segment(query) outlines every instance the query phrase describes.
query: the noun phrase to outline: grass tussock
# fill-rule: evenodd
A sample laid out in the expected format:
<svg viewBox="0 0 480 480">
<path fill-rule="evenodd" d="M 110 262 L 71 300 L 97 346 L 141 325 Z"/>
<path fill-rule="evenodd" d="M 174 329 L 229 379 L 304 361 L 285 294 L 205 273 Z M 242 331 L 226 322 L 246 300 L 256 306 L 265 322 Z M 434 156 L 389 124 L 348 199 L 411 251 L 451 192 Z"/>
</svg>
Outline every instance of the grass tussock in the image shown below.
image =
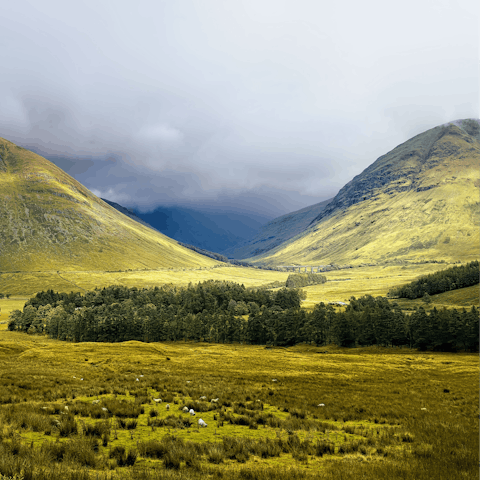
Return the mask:
<svg viewBox="0 0 480 480">
<path fill-rule="evenodd" d="M 409 349 L 316 347 L 312 345 L 268 349 L 258 346 L 181 343 L 145 344 L 136 341 L 117 344 L 71 344 L 4 331 L 0 336 L 9 353 L 2 355 L 0 365 L 0 390 L 4 403 L 0 404 L 0 475 L 30 478 L 132 479 L 269 478 L 382 478 L 429 479 L 471 478 L 477 470 L 478 454 L 478 363 L 475 355 L 466 353 L 423 353 Z M 195 411 L 195 417 L 184 411 L 184 406 Z M 199 418 L 209 426 L 201 428 Z"/>
</svg>

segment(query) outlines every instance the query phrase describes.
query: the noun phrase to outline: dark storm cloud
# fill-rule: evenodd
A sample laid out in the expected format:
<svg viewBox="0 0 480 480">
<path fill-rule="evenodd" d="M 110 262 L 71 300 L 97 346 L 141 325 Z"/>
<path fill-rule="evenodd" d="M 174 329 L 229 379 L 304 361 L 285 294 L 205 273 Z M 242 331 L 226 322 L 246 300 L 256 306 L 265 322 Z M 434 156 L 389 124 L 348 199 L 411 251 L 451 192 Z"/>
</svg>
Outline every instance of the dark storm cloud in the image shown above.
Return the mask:
<svg viewBox="0 0 480 480">
<path fill-rule="evenodd" d="M 252 206 L 253 210 L 280 214 L 333 196 L 343 185 L 385 152 L 424 130 L 458 118 L 478 117 L 478 9 L 475 1 L 423 0 L 396 2 L 347 0 L 338 2 L 263 0 L 224 2 L 209 0 L 114 2 L 104 0 L 74 3 L 55 1 L 31 2 L 19 0 L 4 10 L 0 42 L 2 73 L 0 80 L 0 135 L 47 156 L 100 196 L 145 210 L 160 204 Z"/>
</svg>

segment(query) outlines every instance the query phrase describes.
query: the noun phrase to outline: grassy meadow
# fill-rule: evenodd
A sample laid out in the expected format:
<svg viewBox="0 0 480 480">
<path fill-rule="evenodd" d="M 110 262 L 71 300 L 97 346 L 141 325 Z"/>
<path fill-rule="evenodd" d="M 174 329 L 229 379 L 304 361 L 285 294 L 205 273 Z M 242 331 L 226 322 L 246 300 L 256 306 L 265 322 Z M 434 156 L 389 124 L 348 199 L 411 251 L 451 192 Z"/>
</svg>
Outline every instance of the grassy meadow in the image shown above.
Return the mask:
<svg viewBox="0 0 480 480">
<path fill-rule="evenodd" d="M 314 285 L 302 288 L 306 294 L 306 298 L 302 303 L 302 307 L 311 310 L 318 302 L 347 302 L 352 295 L 358 298 L 366 294 L 374 296 L 386 296 L 392 287 L 408 283 L 421 276 L 433 273 L 448 268 L 450 264 L 414 264 L 406 266 L 382 266 L 360 267 L 332 271 L 324 273 L 328 281 L 324 284 Z M 427 310 L 434 307 L 441 308 L 445 307 L 449 308 L 453 307 L 457 308 L 475 306 L 479 306 L 479 285 L 431 296 L 432 302 L 427 305 L 420 299 L 413 300 L 403 299 L 391 300 L 396 302 L 405 310 L 413 309 L 417 306 L 422 306 Z"/>
<path fill-rule="evenodd" d="M 22 308 L 26 300 L 38 290 L 79 291 L 115 284 L 140 287 L 172 283 L 182 285 L 210 279 L 234 281 L 249 286 L 275 285 L 286 280 L 288 273 L 231 266 L 213 268 L 146 270 L 110 272 L 61 272 L 0 275 L 0 292 L 13 294 L 0 300 L 0 478 L 33 479 L 238 479 L 410 479 L 414 480 L 478 478 L 479 367 L 477 354 L 420 352 L 404 348 L 371 347 L 344 349 L 333 345 L 318 347 L 304 344 L 288 348 L 268 348 L 252 345 L 196 343 L 69 343 L 5 330 L 9 312 Z M 311 310 L 317 302 L 343 301 L 366 294 L 384 297 L 390 288 L 445 268 L 449 264 L 422 264 L 418 265 L 362 267 L 326 272 L 328 283 L 305 287 L 304 307 Z M 457 307 L 478 305 L 478 286 L 432 296 L 430 305 L 418 300 L 397 300 L 406 311 L 417 306 Z M 185 406 L 196 411 L 195 417 L 182 411 Z M 198 427 L 199 417 L 209 425 L 205 428 Z"/>
<path fill-rule="evenodd" d="M 13 296 L 8 299 L 6 298 L 0 299 L 0 330 L 7 330 L 8 318 L 10 314 L 13 310 L 22 310 L 25 303 L 29 297 L 21 297 Z"/>
<path fill-rule="evenodd" d="M 156 269 L 113 271 L 71 271 L 16 273 L 8 273 L 0 274 L 0 292 L 21 295 L 31 296 L 42 290 L 52 289 L 56 291 L 71 292 L 69 291 L 79 292 L 115 285 L 121 285 L 131 287 L 152 287 L 164 284 L 187 285 L 191 282 L 196 283 L 207 280 L 218 280 L 231 281 L 242 284 L 248 287 L 263 286 L 280 282 L 284 285 L 288 276 L 288 272 L 282 272 L 249 268 L 218 263 L 214 267 L 191 267 Z"/>
<path fill-rule="evenodd" d="M 471 354 L 420 353 L 406 349 L 314 347 L 303 345 L 290 348 L 267 349 L 259 346 L 177 343 L 145 344 L 136 341 L 117 344 L 72 344 L 2 330 L 0 336 L 0 472 L 7 476 L 22 475 L 26 479 L 67 478 L 240 478 L 340 478 L 471 479 L 478 475 L 478 356 Z M 184 405 L 197 411 L 194 417 L 182 411 Z M 209 425 L 204 429 L 197 425 L 200 417 Z"/>
<path fill-rule="evenodd" d="M 134 270 L 106 271 L 67 271 L 0 273 L 0 292 L 29 297 L 40 291 L 49 289 L 66 292 L 78 292 L 115 285 L 149 287 L 165 284 L 185 285 L 207 280 L 223 280 L 243 284 L 248 287 L 284 285 L 290 272 L 256 269 L 218 263 L 213 266 Z M 353 295 L 357 297 L 367 294 L 384 297 L 391 287 L 407 283 L 420 276 L 448 268 L 450 264 L 427 263 L 404 266 L 382 266 L 360 267 L 338 270 L 323 273 L 327 278 L 327 284 L 304 287 L 308 297 L 304 306 L 312 309 L 314 304 L 323 301 L 346 301 Z"/>
</svg>

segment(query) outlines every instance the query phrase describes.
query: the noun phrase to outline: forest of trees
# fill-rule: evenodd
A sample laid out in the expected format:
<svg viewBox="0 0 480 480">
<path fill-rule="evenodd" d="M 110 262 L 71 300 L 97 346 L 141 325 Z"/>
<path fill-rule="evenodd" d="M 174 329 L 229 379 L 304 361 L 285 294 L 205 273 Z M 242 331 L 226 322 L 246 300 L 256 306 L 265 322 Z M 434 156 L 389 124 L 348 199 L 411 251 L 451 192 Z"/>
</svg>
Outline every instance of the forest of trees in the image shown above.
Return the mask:
<svg viewBox="0 0 480 480">
<path fill-rule="evenodd" d="M 389 296 L 411 299 L 421 298 L 426 295 L 432 295 L 479 284 L 479 264 L 478 260 L 469 263 L 463 266 L 456 266 L 431 274 L 422 277 L 410 283 L 393 289 L 389 292 Z"/>
<path fill-rule="evenodd" d="M 18 310 L 11 312 L 8 329 L 33 334 L 47 334 L 50 338 L 78 342 L 117 342 L 131 340 L 154 342 L 187 340 L 226 343 L 239 342 L 252 344 L 288 346 L 306 342 L 319 346 L 333 343 L 345 347 L 376 345 L 389 346 L 405 346 L 443 351 L 478 350 L 479 311 L 474 307 L 469 310 L 433 310 L 428 313 L 421 307 L 411 314 L 404 314 L 397 304 L 389 302 L 386 298 L 366 296 L 359 299 L 352 297 L 345 311 L 336 312 L 332 306 L 318 303 L 311 313 L 299 307 L 304 293 L 300 290 L 283 288 L 273 292 L 264 288 L 250 289 L 231 282 L 207 281 L 184 288 L 169 286 L 141 289 L 116 286 L 80 293 L 41 292 L 26 302 L 22 312 Z"/>
<path fill-rule="evenodd" d="M 323 284 L 327 281 L 326 277 L 317 273 L 300 273 L 296 274 L 290 274 L 286 281 L 286 287 L 291 288 L 299 288 L 311 285 L 319 284 Z"/>
</svg>

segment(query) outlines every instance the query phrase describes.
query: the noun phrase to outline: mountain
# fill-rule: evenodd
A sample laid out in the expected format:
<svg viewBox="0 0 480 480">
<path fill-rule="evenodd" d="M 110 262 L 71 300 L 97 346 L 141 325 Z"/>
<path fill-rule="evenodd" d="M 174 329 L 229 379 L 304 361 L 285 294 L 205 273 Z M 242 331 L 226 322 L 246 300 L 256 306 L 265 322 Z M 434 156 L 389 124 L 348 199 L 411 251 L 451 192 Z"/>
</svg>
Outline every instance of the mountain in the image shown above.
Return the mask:
<svg viewBox="0 0 480 480">
<path fill-rule="evenodd" d="M 147 269 L 169 267 L 214 265 L 218 262 L 180 246 L 177 242 L 117 211 L 49 161 L 0 137 L 0 272 L 24 271 Z"/>
<path fill-rule="evenodd" d="M 479 189 L 480 185 L 480 119 L 463 119 L 435 127 L 410 139 L 379 158 L 359 175 L 344 186 L 334 198 L 311 222 L 303 232 L 269 251 L 248 259 L 249 262 L 276 265 L 293 264 L 320 265 L 333 263 L 344 264 L 379 263 L 393 261 L 420 261 L 427 260 L 466 261 L 478 258 L 480 247 L 479 227 L 480 223 Z"/>
<path fill-rule="evenodd" d="M 158 231 L 153 227 L 149 224 L 140 218 L 131 210 L 115 202 L 102 198 L 100 199 L 104 201 L 104 202 L 111 206 L 121 213 L 141 224 L 156 231 Z"/>
<path fill-rule="evenodd" d="M 252 238 L 221 253 L 231 258 L 242 259 L 264 254 L 302 232 L 306 229 L 313 219 L 317 217 L 322 212 L 332 199 L 330 199 L 322 202 L 276 218 L 261 227 L 257 234 Z"/>
<path fill-rule="evenodd" d="M 159 207 L 152 212 L 144 213 L 134 210 L 135 215 L 162 233 L 180 242 L 192 245 L 202 249 L 220 253 L 255 235 L 259 229 L 269 218 L 258 217 L 254 218 L 248 213 L 242 213 L 227 211 L 213 211 L 199 210 L 178 206 L 173 207 Z"/>
</svg>

